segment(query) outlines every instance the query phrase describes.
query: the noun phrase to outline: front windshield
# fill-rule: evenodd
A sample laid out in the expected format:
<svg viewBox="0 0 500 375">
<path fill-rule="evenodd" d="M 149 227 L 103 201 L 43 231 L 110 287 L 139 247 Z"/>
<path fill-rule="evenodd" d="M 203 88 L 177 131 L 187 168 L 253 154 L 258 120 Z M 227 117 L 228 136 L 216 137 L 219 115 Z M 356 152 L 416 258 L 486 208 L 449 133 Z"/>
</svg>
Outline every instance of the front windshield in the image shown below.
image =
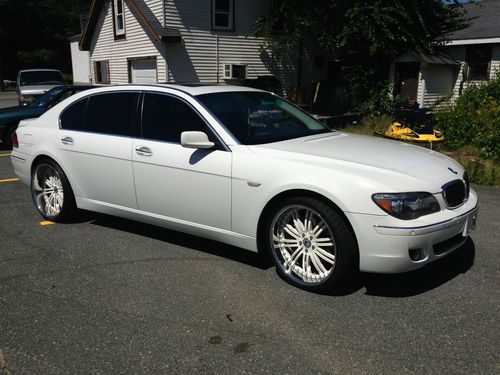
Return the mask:
<svg viewBox="0 0 500 375">
<path fill-rule="evenodd" d="M 65 87 L 55 87 L 47 92 L 32 103 L 31 106 L 38 107 L 43 107 L 47 106 L 52 103 L 53 100 L 63 92 L 64 88 Z"/>
<path fill-rule="evenodd" d="M 60 84 L 64 84 L 64 79 L 59 71 L 31 71 L 29 72 L 25 72 L 21 73 L 20 80 L 20 85 L 23 86 L 39 85 Z"/>
<path fill-rule="evenodd" d="M 241 144 L 247 145 L 269 143 L 332 131 L 327 127 L 280 97 L 264 92 L 222 92 L 200 95 L 195 97 L 208 108 Z"/>
</svg>

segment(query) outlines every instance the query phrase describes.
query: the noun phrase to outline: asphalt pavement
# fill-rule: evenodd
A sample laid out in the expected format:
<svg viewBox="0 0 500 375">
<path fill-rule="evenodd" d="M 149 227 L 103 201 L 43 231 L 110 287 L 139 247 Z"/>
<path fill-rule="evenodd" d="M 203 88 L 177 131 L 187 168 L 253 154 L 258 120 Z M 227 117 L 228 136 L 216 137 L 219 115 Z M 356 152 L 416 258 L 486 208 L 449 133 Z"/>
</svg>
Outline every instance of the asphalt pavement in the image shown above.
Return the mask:
<svg viewBox="0 0 500 375">
<path fill-rule="evenodd" d="M 18 104 L 18 100 L 17 95 L 15 91 L 11 91 L 7 92 L 0 92 L 0 109 L 3 108 L 15 106 L 19 105 Z"/>
<path fill-rule="evenodd" d="M 41 225 L 42 219 L 34 208 L 29 189 L 18 181 L 1 182 L 14 176 L 8 155 L 0 157 L 0 374 L 356 374 L 499 374 L 499 284 L 500 190 L 476 186 L 480 200 L 480 212 L 477 230 L 463 248 L 422 270 L 402 275 L 359 275 L 351 288 L 331 295 L 317 295 L 294 288 L 279 278 L 271 267 L 257 255 L 237 248 L 152 226 L 96 214 L 86 214 L 71 224 Z"/>
</svg>

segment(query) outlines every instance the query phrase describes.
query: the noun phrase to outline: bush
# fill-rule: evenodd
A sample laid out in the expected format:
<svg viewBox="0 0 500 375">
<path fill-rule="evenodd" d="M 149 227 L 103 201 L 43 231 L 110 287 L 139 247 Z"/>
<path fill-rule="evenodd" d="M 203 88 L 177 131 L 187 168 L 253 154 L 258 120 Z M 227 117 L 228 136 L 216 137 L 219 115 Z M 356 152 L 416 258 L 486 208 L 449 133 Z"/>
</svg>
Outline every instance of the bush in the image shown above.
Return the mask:
<svg viewBox="0 0 500 375">
<path fill-rule="evenodd" d="M 445 144 L 450 148 L 455 148 L 467 146 L 472 146 L 478 148 L 481 156 L 498 161 L 500 158 L 500 72 L 495 78 L 484 84 L 480 85 L 476 85 L 472 84 L 467 87 L 454 105 L 446 111 L 436 113 L 436 127 L 444 131 L 446 139 Z"/>
<path fill-rule="evenodd" d="M 65 83 L 69 84 L 73 84 L 73 76 L 72 74 L 64 73 L 63 74 L 63 78 Z"/>
<path fill-rule="evenodd" d="M 394 86 L 392 82 L 379 82 L 381 83 L 374 84 L 369 89 L 369 93 L 368 98 L 360 104 L 358 109 L 360 112 L 374 116 L 378 116 L 386 114 L 393 114 L 396 106 L 402 100 L 396 95 L 390 95 L 389 93 L 393 92 Z"/>
</svg>

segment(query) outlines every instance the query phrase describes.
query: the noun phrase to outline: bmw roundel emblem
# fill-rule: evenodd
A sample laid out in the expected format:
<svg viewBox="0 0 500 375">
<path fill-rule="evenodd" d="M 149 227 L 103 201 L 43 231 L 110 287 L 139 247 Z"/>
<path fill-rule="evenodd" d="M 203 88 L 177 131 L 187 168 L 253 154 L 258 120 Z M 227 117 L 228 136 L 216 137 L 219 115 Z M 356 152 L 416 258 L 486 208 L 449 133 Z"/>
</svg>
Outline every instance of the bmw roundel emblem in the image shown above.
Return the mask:
<svg viewBox="0 0 500 375">
<path fill-rule="evenodd" d="M 450 167 L 448 167 L 448 171 L 449 169 L 452 173 L 457 174 L 458 174 L 458 172 L 452 168 Z"/>
</svg>

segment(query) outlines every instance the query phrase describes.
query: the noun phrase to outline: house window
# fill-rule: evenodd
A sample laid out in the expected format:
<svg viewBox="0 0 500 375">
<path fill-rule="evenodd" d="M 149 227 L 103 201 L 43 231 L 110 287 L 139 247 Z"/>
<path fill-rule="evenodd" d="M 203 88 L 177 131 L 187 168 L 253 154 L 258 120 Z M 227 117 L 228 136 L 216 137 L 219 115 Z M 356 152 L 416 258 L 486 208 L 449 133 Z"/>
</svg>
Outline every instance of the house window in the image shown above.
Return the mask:
<svg viewBox="0 0 500 375">
<path fill-rule="evenodd" d="M 124 9 L 124 5 L 123 0 L 113 0 L 114 31 L 115 37 L 124 37 L 125 35 L 125 28 Z"/>
<path fill-rule="evenodd" d="M 233 30 L 234 8 L 234 0 L 212 0 L 212 23 L 214 29 L 223 30 Z"/>
<path fill-rule="evenodd" d="M 466 61 L 467 65 L 466 74 L 467 79 L 472 80 L 489 80 L 489 71 L 491 59 L 491 54 L 492 50 L 491 45 L 472 45 L 467 47 L 466 52 Z"/>
<path fill-rule="evenodd" d="M 96 61 L 94 63 L 95 79 L 95 83 L 108 84 L 110 83 L 109 74 L 109 62 L 107 61 Z"/>
</svg>

